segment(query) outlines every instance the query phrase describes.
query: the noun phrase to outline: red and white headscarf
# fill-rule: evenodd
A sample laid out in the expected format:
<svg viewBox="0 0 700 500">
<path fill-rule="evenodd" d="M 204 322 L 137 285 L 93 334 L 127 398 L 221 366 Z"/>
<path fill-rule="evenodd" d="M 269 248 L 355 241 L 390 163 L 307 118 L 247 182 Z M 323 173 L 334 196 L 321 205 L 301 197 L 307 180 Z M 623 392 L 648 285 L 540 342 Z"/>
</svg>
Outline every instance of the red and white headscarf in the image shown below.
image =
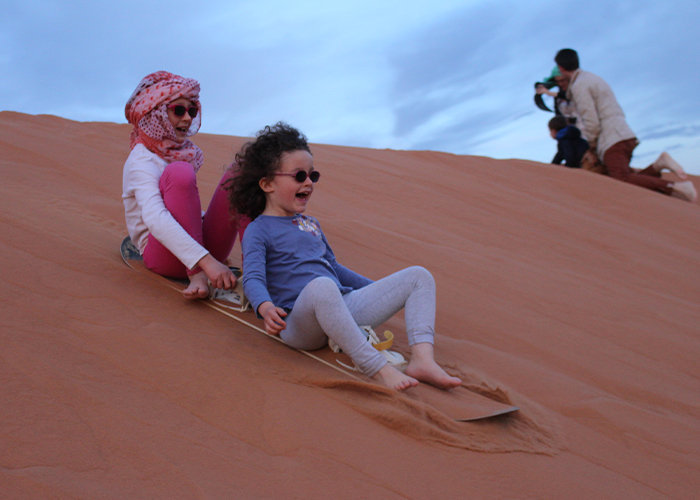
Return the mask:
<svg viewBox="0 0 700 500">
<path fill-rule="evenodd" d="M 203 163 L 203 154 L 200 148 L 188 139 L 177 143 L 174 129 L 168 117 L 167 104 L 182 97 L 189 99 L 198 107 L 199 113 L 192 120 L 187 136 L 194 136 L 201 126 L 201 105 L 199 101 L 199 83 L 194 79 L 186 78 L 164 71 L 158 71 L 143 78 L 129 99 L 125 107 L 125 115 L 128 122 L 133 125 L 130 148 L 139 143 L 168 162 L 183 161 L 190 162 L 197 172 Z"/>
</svg>

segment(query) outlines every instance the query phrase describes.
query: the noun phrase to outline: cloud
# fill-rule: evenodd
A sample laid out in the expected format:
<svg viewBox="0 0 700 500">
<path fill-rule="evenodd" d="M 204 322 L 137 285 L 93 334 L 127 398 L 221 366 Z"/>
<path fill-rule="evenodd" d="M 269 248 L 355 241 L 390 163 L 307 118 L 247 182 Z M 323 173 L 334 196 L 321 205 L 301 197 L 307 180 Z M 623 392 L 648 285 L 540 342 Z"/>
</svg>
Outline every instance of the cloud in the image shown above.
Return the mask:
<svg viewBox="0 0 700 500">
<path fill-rule="evenodd" d="M 694 123 L 696 124 L 691 124 L 669 127 L 671 128 L 651 128 L 643 129 L 639 135 L 641 139 L 648 140 L 659 139 L 663 139 L 671 137 L 694 138 L 700 137 L 700 123 Z"/>
<path fill-rule="evenodd" d="M 644 140 L 638 154 L 649 155 L 665 141 L 678 146 L 679 154 L 692 158 L 700 154 L 697 116 L 700 110 L 695 94 L 700 82 L 696 48 L 700 43 L 694 24 L 700 15 L 699 4 L 689 0 L 670 3 L 590 2 L 584 7 L 577 1 L 544 2 L 437 0 L 426 4 L 396 0 L 335 3 L 318 0 L 302 0 L 293 4 L 279 0 L 212 1 L 195 7 L 181 0 L 101 2 L 65 0 L 29 0 L 8 3 L 0 22 L 0 89 L 5 109 L 34 113 L 50 113 L 75 119 L 123 122 L 123 105 L 141 77 L 162 68 L 200 80 L 205 113 L 202 132 L 249 136 L 268 123 L 286 119 L 304 131 L 312 141 L 383 148 L 430 149 L 498 157 L 519 157 L 548 161 L 555 146 L 545 131 L 550 115 L 534 108 L 532 84 L 551 71 L 555 50 L 569 45 L 580 52 L 583 67 L 603 76 L 613 87 L 633 129 Z"/>
<path fill-rule="evenodd" d="M 546 121 L 552 116 L 534 109 L 532 83 L 550 72 L 555 51 L 564 46 L 578 48 L 585 69 L 595 69 L 611 83 L 629 116 L 632 126 L 641 129 L 644 137 L 676 137 L 681 130 L 689 139 L 697 135 L 694 127 L 673 127 L 673 120 L 693 120 L 696 114 L 689 111 L 698 100 L 678 98 L 677 91 L 683 89 L 689 97 L 698 83 L 697 74 L 680 82 L 669 81 L 668 76 L 654 71 L 655 63 L 662 59 L 664 68 L 671 59 L 660 41 L 672 36 L 675 55 L 691 54 L 698 41 L 692 29 L 675 35 L 677 8 L 663 4 L 642 8 L 633 2 L 587 4 L 585 10 L 576 2 L 557 3 L 559 12 L 577 12 L 559 23 L 548 2 L 526 4 L 507 2 L 500 7 L 484 4 L 468 6 L 405 36 L 389 56 L 394 76 L 393 88 L 394 140 L 418 148 L 436 148 L 462 153 L 482 152 L 491 156 L 525 157 L 547 161 L 554 146 L 546 131 Z"/>
</svg>

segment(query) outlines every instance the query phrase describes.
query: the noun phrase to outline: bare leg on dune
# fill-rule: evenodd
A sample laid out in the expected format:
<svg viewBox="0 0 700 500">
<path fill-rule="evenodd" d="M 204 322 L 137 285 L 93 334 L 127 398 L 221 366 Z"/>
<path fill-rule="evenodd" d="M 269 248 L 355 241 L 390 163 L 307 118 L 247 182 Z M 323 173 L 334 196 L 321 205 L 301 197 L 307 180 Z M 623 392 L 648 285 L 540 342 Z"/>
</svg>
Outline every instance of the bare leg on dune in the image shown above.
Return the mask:
<svg viewBox="0 0 700 500">
<path fill-rule="evenodd" d="M 434 359 L 434 349 L 432 344 L 426 342 L 413 345 L 411 349 L 411 359 L 405 371 L 406 375 L 413 377 L 418 380 L 432 385 L 442 389 L 449 389 L 462 385 L 462 380 L 457 377 L 450 376 L 438 365 Z"/>
<path fill-rule="evenodd" d="M 394 367 L 386 363 L 372 378 L 380 383 L 392 389 L 399 391 L 413 387 L 419 384 L 419 381 L 412 377 L 406 375 Z"/>
<path fill-rule="evenodd" d="M 687 179 L 687 175 L 682 166 L 677 162 L 666 152 L 662 152 L 658 158 L 652 165 L 654 169 L 660 172 L 665 169 L 666 169 L 672 172 L 682 179 Z"/>
<path fill-rule="evenodd" d="M 189 285 L 182 291 L 184 297 L 191 300 L 208 298 L 209 294 L 208 279 L 204 271 L 202 271 L 189 277 L 190 279 Z"/>
<path fill-rule="evenodd" d="M 693 183 L 689 180 L 686 181 L 676 182 L 672 184 L 672 190 L 671 195 L 680 199 L 694 203 L 697 199 L 697 193 Z"/>
</svg>

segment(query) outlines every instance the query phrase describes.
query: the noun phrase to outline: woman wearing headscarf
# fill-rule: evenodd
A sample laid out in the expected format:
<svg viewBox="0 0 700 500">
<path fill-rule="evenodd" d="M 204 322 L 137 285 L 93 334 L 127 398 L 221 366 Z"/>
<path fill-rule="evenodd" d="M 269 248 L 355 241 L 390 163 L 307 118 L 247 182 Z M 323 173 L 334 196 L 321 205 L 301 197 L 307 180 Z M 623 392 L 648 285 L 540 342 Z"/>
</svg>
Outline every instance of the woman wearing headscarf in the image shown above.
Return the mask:
<svg viewBox="0 0 700 500">
<path fill-rule="evenodd" d="M 237 233 L 242 235 L 248 219 L 231 213 L 226 192 L 222 185 L 232 176 L 230 168 L 223 176 L 204 216 L 202 212 L 196 179 L 196 175 L 203 163 L 203 152 L 189 138 L 197 133 L 201 124 L 200 86 L 196 80 L 179 76 L 165 71 L 158 71 L 143 78 L 125 105 L 125 117 L 133 127 L 130 140 L 131 151 L 124 165 L 122 198 L 124 203 L 127 228 L 132 241 L 142 255 L 147 268 L 163 276 L 180 279 L 189 278 L 189 284 L 182 293 L 189 299 L 206 298 L 209 294 L 208 281 L 216 288 L 231 289 L 237 280 L 227 265 L 223 263 L 232 249 Z"/>
</svg>

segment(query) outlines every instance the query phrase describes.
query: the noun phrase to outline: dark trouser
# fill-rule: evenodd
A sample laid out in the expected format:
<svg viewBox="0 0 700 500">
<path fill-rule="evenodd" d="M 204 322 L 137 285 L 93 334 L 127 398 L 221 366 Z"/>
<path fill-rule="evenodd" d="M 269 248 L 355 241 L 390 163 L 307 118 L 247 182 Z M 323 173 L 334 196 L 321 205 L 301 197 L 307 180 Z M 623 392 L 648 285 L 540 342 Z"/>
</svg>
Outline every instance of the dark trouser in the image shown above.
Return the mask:
<svg viewBox="0 0 700 500">
<path fill-rule="evenodd" d="M 602 160 L 608 171 L 608 175 L 619 180 L 664 193 L 665 194 L 671 194 L 672 190 L 670 186 L 670 182 L 661 178 L 661 173 L 651 165 L 640 172 L 635 172 L 630 166 L 633 151 L 639 142 L 634 138 L 614 143 L 605 153 Z"/>
</svg>

